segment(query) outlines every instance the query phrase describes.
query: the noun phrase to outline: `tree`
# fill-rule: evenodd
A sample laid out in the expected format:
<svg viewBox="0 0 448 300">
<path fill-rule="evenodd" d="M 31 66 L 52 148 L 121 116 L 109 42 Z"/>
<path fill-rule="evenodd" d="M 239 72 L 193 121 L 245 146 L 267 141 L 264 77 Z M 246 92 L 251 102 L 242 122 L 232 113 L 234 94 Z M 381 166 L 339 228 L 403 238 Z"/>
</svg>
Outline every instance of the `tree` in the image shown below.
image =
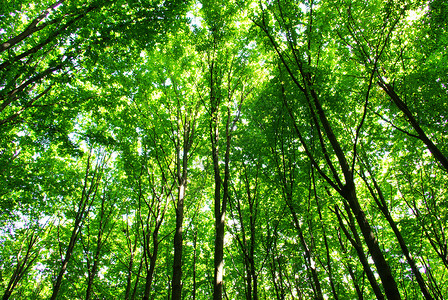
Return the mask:
<svg viewBox="0 0 448 300">
<path fill-rule="evenodd" d="M 85 221 L 85 219 L 91 208 L 97 194 L 99 187 L 100 181 L 102 177 L 104 168 L 107 163 L 107 159 L 106 155 L 100 155 L 96 162 L 93 161 L 93 150 L 92 148 L 87 160 L 85 170 L 85 175 L 79 199 L 74 203 L 75 211 L 73 213 L 74 222 L 68 244 L 65 249 L 65 253 L 62 257 L 61 265 L 53 287 L 51 299 L 56 299 L 61 286 L 63 277 L 67 269 L 68 264 L 73 254 L 74 247 L 78 241 L 78 238 Z M 92 168 L 92 166 L 95 162 L 95 164 Z"/>
<path fill-rule="evenodd" d="M 360 1 L 356 0 L 286 1 L 171 1 L 149 0 L 36 1 L 23 0 L 1 3 L 0 28 L 0 239 L 0 287 L 4 299 L 236 299 L 446 299 L 447 293 L 448 255 L 447 239 L 448 205 L 446 155 L 447 120 L 446 7 L 444 1 Z"/>
<path fill-rule="evenodd" d="M 229 185 L 230 181 L 230 159 L 232 138 L 238 121 L 240 117 L 242 104 L 250 92 L 250 87 L 244 83 L 249 74 L 244 66 L 248 61 L 245 52 L 239 52 L 231 38 L 241 37 L 232 23 L 236 13 L 235 8 L 231 7 L 215 7 L 210 3 L 204 2 L 204 16 L 207 26 L 203 31 L 204 62 L 206 66 L 206 86 L 208 91 L 207 102 L 204 102 L 209 119 L 209 128 L 211 151 L 211 157 L 213 165 L 214 189 L 215 244 L 214 263 L 214 299 L 222 299 L 223 289 L 224 243 L 226 211 L 230 195 Z"/>
<path fill-rule="evenodd" d="M 319 92 L 315 87 L 316 81 L 320 79 L 310 71 L 313 67 L 318 66 L 320 56 L 314 57 L 311 47 L 321 48 L 318 43 L 315 47 L 311 34 L 314 29 L 313 20 L 313 3 L 309 7 L 307 20 L 308 26 L 308 33 L 305 37 L 307 45 L 306 49 L 299 49 L 296 41 L 298 37 L 292 30 L 295 24 L 290 24 L 284 16 L 285 12 L 284 8 L 287 5 L 278 5 L 278 7 L 272 7 L 273 11 L 278 9 L 277 21 L 286 34 L 288 47 L 291 54 L 287 54 L 281 51 L 273 33 L 267 22 L 266 10 L 261 6 L 261 19 L 254 21 L 266 35 L 291 79 L 303 94 L 304 104 L 309 110 L 310 117 L 317 132 L 322 151 L 331 172 L 331 178 L 322 170 L 310 150 L 297 124 L 295 126 L 297 134 L 309 158 L 319 173 L 327 182 L 347 203 L 356 219 L 377 269 L 388 299 L 401 299 L 397 285 L 390 268 L 379 246 L 371 226 L 368 221 L 357 197 L 353 171 L 356 155 L 356 145 L 359 133 L 364 123 L 364 117 L 362 117 L 357 127 L 354 148 L 354 156 L 350 164 L 321 103 Z M 327 152 L 327 147 L 325 143 L 329 144 L 332 154 L 336 156 L 340 171 L 337 171 Z M 292 109 L 288 107 L 291 118 L 296 122 L 296 118 Z M 368 98 L 372 82 L 372 78 L 367 88 L 366 99 Z M 300 50 L 306 53 L 299 56 Z M 297 76 L 293 70 L 298 72 Z"/>
</svg>

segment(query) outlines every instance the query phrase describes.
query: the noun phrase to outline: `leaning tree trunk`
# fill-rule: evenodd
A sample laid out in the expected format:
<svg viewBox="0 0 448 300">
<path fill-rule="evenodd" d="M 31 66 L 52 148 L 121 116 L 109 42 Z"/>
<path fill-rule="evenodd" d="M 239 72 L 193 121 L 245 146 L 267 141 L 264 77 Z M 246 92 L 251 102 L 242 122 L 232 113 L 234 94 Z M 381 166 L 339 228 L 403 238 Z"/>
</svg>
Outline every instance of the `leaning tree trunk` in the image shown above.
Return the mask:
<svg viewBox="0 0 448 300">
<path fill-rule="evenodd" d="M 396 223 L 392 217 L 388 208 L 386 200 L 375 178 L 372 174 L 370 167 L 368 166 L 366 161 L 365 166 L 370 175 L 370 177 L 373 183 L 373 188 L 367 180 L 366 175 L 361 171 L 361 176 L 365 183 L 369 191 L 376 203 L 378 207 L 388 222 L 394 233 L 397 239 L 401 249 L 407 261 L 410 266 L 422 293 L 427 300 L 432 300 L 433 298 L 430 293 L 424 280 L 422 275 L 419 270 L 414 260 Z"/>
<path fill-rule="evenodd" d="M 91 160 L 91 153 L 88 158 L 85 174 L 84 183 L 81 198 L 78 204 L 78 209 L 75 216 L 75 220 L 72 231 L 69 243 L 62 261 L 62 264 L 55 282 L 50 300 L 54 300 L 57 298 L 62 282 L 63 277 L 66 271 L 69 262 L 73 253 L 74 248 L 78 239 L 78 236 L 83 224 L 86 215 L 96 195 L 101 177 L 101 171 L 104 167 L 106 162 L 104 157 L 101 158 L 97 164 L 89 183 L 88 178 L 90 174 Z"/>
<path fill-rule="evenodd" d="M 262 11 L 261 20 L 255 24 L 261 28 L 264 32 L 270 41 L 273 48 L 287 72 L 290 78 L 300 91 L 301 91 L 310 114 L 311 120 L 317 131 L 321 149 L 327 164 L 331 171 L 333 179 L 330 178 L 322 169 L 312 153 L 297 124 L 291 107 L 282 92 L 283 100 L 294 123 L 294 126 L 300 141 L 307 155 L 319 173 L 347 202 L 354 215 L 373 260 L 382 283 L 386 295 L 389 300 L 396 300 L 401 299 L 399 290 L 390 268 L 379 246 L 374 233 L 360 205 L 356 192 L 353 175 L 353 167 L 348 164 L 347 158 L 340 143 L 337 138 L 321 104 L 318 93 L 315 88 L 313 76 L 316 76 L 310 72 L 311 63 L 311 59 L 308 53 L 308 61 L 306 61 L 296 54 L 301 52 L 295 45 L 295 41 L 289 40 L 288 47 L 294 57 L 294 61 L 292 62 L 286 58 L 283 51 L 269 29 L 264 11 Z M 331 158 L 327 152 L 331 149 L 336 158 L 343 176 L 338 173 Z M 358 129 L 359 131 L 363 123 L 363 118 Z M 329 143 L 329 148 L 328 150 L 325 142 Z M 356 143 L 354 146 L 356 159 Z M 279 17 L 283 18 L 283 14 Z M 293 70 L 297 68 L 297 72 Z"/>
<path fill-rule="evenodd" d="M 421 127 L 418 121 L 413 115 L 407 105 L 398 95 L 393 88 L 393 87 L 386 83 L 380 78 L 379 85 L 387 94 L 395 105 L 404 113 L 408 122 L 414 129 L 418 134 L 417 138 L 421 140 L 426 146 L 433 156 L 442 166 L 444 171 L 448 173 L 448 159 L 436 145 L 432 141 Z"/>
</svg>

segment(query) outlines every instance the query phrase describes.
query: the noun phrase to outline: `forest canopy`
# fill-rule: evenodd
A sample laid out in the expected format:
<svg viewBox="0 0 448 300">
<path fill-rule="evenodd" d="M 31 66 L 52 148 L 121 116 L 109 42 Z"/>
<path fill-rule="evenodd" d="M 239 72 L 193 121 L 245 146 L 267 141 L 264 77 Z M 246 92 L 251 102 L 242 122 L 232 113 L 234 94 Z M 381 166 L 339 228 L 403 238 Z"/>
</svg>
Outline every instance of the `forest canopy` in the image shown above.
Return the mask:
<svg viewBox="0 0 448 300">
<path fill-rule="evenodd" d="M 0 244 L 0 294 L 6 299 L 376 299 L 448 299 L 448 2 L 441 0 L 306 0 L 244 1 L 78 0 L 0 1 Z"/>
</svg>

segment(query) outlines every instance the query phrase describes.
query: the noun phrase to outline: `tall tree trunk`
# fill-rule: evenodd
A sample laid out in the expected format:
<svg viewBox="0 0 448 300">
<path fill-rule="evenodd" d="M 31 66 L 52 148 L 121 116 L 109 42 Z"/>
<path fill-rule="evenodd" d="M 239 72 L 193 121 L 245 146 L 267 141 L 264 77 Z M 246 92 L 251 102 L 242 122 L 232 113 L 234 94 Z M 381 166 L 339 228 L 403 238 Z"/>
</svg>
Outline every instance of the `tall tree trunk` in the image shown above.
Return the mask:
<svg viewBox="0 0 448 300">
<path fill-rule="evenodd" d="M 181 178 L 179 183 L 178 192 L 178 196 L 176 210 L 176 228 L 174 236 L 174 250 L 173 267 L 172 290 L 172 300 L 181 300 L 182 290 L 181 280 L 182 276 L 182 264 L 183 230 L 184 206 L 185 188 L 186 180 L 183 178 Z"/>
<path fill-rule="evenodd" d="M 240 116 L 242 103 L 249 93 L 244 93 L 244 87 L 241 91 L 240 99 L 234 99 L 234 94 L 240 85 L 244 86 L 241 76 L 235 80 L 233 72 L 233 65 L 227 65 L 227 61 L 228 57 L 222 57 L 225 61 L 218 61 L 217 54 L 218 40 L 216 36 L 213 36 L 213 50 L 209 55 L 209 59 L 208 64 L 210 77 L 209 88 L 209 129 L 214 176 L 214 203 L 215 233 L 214 274 L 214 287 L 213 300 L 221 300 L 223 292 L 224 244 L 225 221 L 227 205 L 229 197 L 230 163 L 230 150 L 232 135 L 235 129 Z M 221 123 L 221 117 L 225 114 L 220 112 L 226 108 L 224 133 L 224 137 L 220 139 L 219 131 Z M 224 85 L 222 75 L 228 72 L 226 77 L 228 90 L 224 93 L 221 90 Z M 220 144 L 224 145 L 223 162 L 220 162 Z M 238 103 L 236 112 L 231 110 L 236 100 Z M 223 164 L 224 171 L 222 177 L 220 164 Z M 223 101 L 227 102 L 224 108 Z M 223 98 L 226 93 L 227 98 Z"/>
<path fill-rule="evenodd" d="M 132 278 L 132 272 L 133 264 L 134 254 L 132 251 L 130 258 L 129 264 L 128 265 L 128 269 L 126 282 L 125 299 L 125 300 L 129 300 L 131 288 Z"/>
<path fill-rule="evenodd" d="M 95 257 L 93 266 L 91 271 L 88 272 L 88 280 L 86 293 L 85 300 L 90 300 L 92 291 L 94 279 L 96 275 L 98 266 L 98 257 Z"/>
<path fill-rule="evenodd" d="M 127 219 L 126 226 L 126 230 L 124 231 L 126 236 L 127 245 L 130 252 L 130 255 L 126 280 L 125 300 L 134 299 L 134 297 L 130 298 L 131 296 L 132 280 L 134 261 L 135 254 L 137 247 L 139 239 L 139 234 L 138 225 L 134 238 L 134 244 L 132 244 L 130 233 L 128 220 Z M 136 280 L 138 282 L 139 275 L 141 271 L 142 264 L 140 262 L 140 264 Z M 129 214 L 128 210 L 126 214 Z"/>
<path fill-rule="evenodd" d="M 224 265 L 223 256 L 224 241 L 225 223 L 224 218 L 225 220 L 225 214 L 218 213 L 220 214 L 215 214 L 215 236 L 214 249 L 215 247 L 214 256 L 214 285 L 213 300 L 222 300 L 223 286 L 223 269 Z"/>
<path fill-rule="evenodd" d="M 351 211 L 348 205 L 344 205 L 345 209 L 347 213 L 348 217 L 349 226 L 352 232 L 353 236 L 349 233 L 344 224 L 340 212 L 339 207 L 335 204 L 335 212 L 339 222 L 340 226 L 345 235 L 352 245 L 356 251 L 359 259 L 361 263 L 377 299 L 380 300 L 384 299 L 383 294 L 373 273 L 368 262 L 368 260 L 364 252 L 361 241 L 354 223 L 353 216 Z M 342 242 L 340 241 L 340 242 L 342 246 Z"/>
<path fill-rule="evenodd" d="M 258 287 L 257 274 L 255 266 L 255 254 L 254 256 L 255 248 L 255 222 L 254 217 L 252 214 L 252 208 L 251 210 L 250 221 L 251 227 L 250 225 L 251 235 L 250 248 L 249 257 L 250 271 L 252 282 L 252 298 L 250 299 L 257 300 L 258 300 Z M 253 213 L 256 214 L 256 212 Z"/>
<path fill-rule="evenodd" d="M 230 113 L 229 111 L 226 127 L 226 139 L 224 161 L 224 181 L 221 177 L 219 164 L 219 151 L 218 144 L 219 140 L 218 125 L 217 123 L 213 124 L 211 128 L 212 146 L 212 154 L 214 169 L 215 186 L 214 201 L 215 233 L 215 240 L 214 244 L 215 248 L 214 257 L 214 293 L 213 300 L 222 300 L 223 286 L 224 254 L 224 241 L 225 225 L 226 209 L 229 196 L 228 185 L 230 174 L 229 166 L 230 164 L 230 154 L 231 132 L 234 128 L 230 129 L 229 124 Z M 222 202 L 221 199 L 221 183 L 222 185 Z"/>
<path fill-rule="evenodd" d="M 219 106 L 221 99 L 215 95 L 215 85 L 214 81 L 215 71 L 214 66 L 216 61 L 212 61 L 210 65 L 210 104 L 211 108 L 209 129 L 210 129 L 211 152 L 214 174 L 214 213 L 215 223 L 214 258 L 214 271 L 213 294 L 213 300 L 222 300 L 223 286 L 223 251 L 224 241 L 225 219 L 225 212 L 221 207 L 221 190 L 222 180 L 220 172 L 219 159 Z"/>
<path fill-rule="evenodd" d="M 282 52 L 267 26 L 264 12 L 263 11 L 261 23 L 255 23 L 264 31 L 270 42 L 292 81 L 302 93 L 305 98 L 310 114 L 313 123 L 316 128 L 321 145 L 322 152 L 331 171 L 335 182 L 322 170 L 309 149 L 308 145 L 301 133 L 296 121 L 294 114 L 285 97 L 282 98 L 294 123 L 295 128 L 301 143 L 314 166 L 322 177 L 346 200 L 354 215 L 373 260 L 382 283 L 388 300 L 397 300 L 401 299 L 399 290 L 390 268 L 381 251 L 374 233 L 359 203 L 356 192 L 353 175 L 353 171 L 348 162 L 342 147 L 337 138 L 321 104 L 318 94 L 313 83 L 313 76 L 308 69 L 309 62 L 307 63 L 295 54 L 299 51 L 295 46 L 295 42 L 289 41 L 289 46 L 295 59 L 294 67 L 299 71 L 294 73 L 289 63 Z M 332 149 L 344 178 L 342 178 L 336 170 L 328 154 L 324 140 L 324 135 Z M 358 128 L 358 132 L 363 124 L 363 119 Z M 355 156 L 353 162 L 356 157 L 356 143 L 354 147 Z"/>
<path fill-rule="evenodd" d="M 196 300 L 197 285 L 196 280 L 196 274 L 197 248 L 196 250 L 197 242 L 197 232 L 195 229 L 194 233 L 193 246 L 193 283 L 192 296 L 193 300 Z"/>
<path fill-rule="evenodd" d="M 427 288 L 427 286 L 414 260 L 411 255 L 402 235 L 396 223 L 393 219 L 391 215 L 385 199 L 383 194 L 376 180 L 372 174 L 370 167 L 365 162 L 365 166 L 370 175 L 370 177 L 373 183 L 373 188 L 367 179 L 365 174 L 361 172 L 361 176 L 365 183 L 370 193 L 374 199 L 378 207 L 388 222 L 392 229 L 397 239 L 403 254 L 405 255 L 407 261 L 410 266 L 422 293 L 427 300 L 432 300 L 433 298 Z M 377 192 L 375 194 L 374 188 Z"/>
<path fill-rule="evenodd" d="M 258 180 L 259 164 L 257 167 L 254 185 L 253 188 L 249 179 L 248 170 L 246 165 L 243 161 L 242 165 L 243 169 L 243 178 L 246 196 L 245 201 L 249 209 L 249 233 L 250 237 L 248 243 L 246 229 L 247 228 L 241 206 L 241 200 L 237 197 L 236 204 L 236 208 L 238 215 L 239 223 L 242 228 L 236 229 L 242 233 L 240 234 L 236 233 L 236 238 L 241 249 L 241 254 L 243 258 L 245 269 L 245 281 L 246 285 L 245 287 L 246 299 L 253 300 L 258 298 L 257 272 L 255 262 L 256 232 L 256 223 L 258 215 L 258 200 L 257 196 Z"/>
<path fill-rule="evenodd" d="M 137 273 L 136 278 L 134 285 L 133 294 L 132 292 L 131 300 L 134 300 L 136 297 L 137 292 L 139 284 L 139 280 L 141 276 L 140 275 L 142 271 L 145 257 L 143 255 L 140 261 L 139 268 Z"/>
<path fill-rule="evenodd" d="M 183 144 L 182 149 L 176 149 L 177 155 L 177 171 L 176 169 L 178 187 L 177 196 L 178 196 L 175 209 L 176 211 L 176 227 L 174 237 L 174 251 L 173 266 L 172 289 L 172 300 L 180 300 L 182 295 L 182 262 L 183 238 L 184 201 L 186 193 L 188 170 L 188 162 L 190 153 L 189 153 L 192 146 L 196 123 L 196 115 L 190 123 L 189 116 L 185 116 L 185 121 L 183 125 L 183 138 L 180 137 L 180 126 L 178 126 L 178 132 L 177 145 Z M 182 151 L 182 158 L 180 155 L 180 151 Z"/>
<path fill-rule="evenodd" d="M 148 255 L 150 260 L 149 267 L 147 270 L 147 272 L 143 300 L 149 300 L 152 283 L 154 275 L 155 268 L 158 252 L 159 241 L 158 240 L 158 233 L 160 225 L 161 224 L 156 224 L 156 228 L 154 230 L 152 234 L 152 239 L 153 243 L 152 254 L 149 250 L 149 246 L 147 249 L 146 255 Z"/>
<path fill-rule="evenodd" d="M 63 275 L 64 275 L 67 268 L 68 263 L 72 255 L 73 250 L 76 242 L 78 233 L 79 223 L 77 222 L 74 227 L 72 233 L 68 247 L 65 254 L 64 258 L 55 283 L 53 287 L 53 291 L 50 300 L 55 300 L 57 297 L 59 290 L 61 286 Z"/>
<path fill-rule="evenodd" d="M 347 189 L 342 191 L 342 195 L 347 201 L 361 230 L 361 232 L 367 245 L 382 282 L 386 295 L 389 300 L 397 299 L 401 299 L 401 297 L 397 285 L 393 276 L 391 270 L 384 257 L 378 244 L 378 242 L 372 229 L 364 213 L 359 204 L 356 194 L 354 183 L 355 182 L 351 181 L 346 184 Z"/>
<path fill-rule="evenodd" d="M 63 277 L 67 268 L 68 263 L 70 260 L 82 226 L 86 213 L 89 209 L 97 193 L 99 182 L 101 178 L 100 169 L 104 168 L 105 164 L 105 157 L 103 156 L 99 161 L 96 166 L 91 179 L 88 183 L 88 177 L 90 173 L 92 151 L 88 158 L 85 175 L 83 188 L 81 198 L 79 202 L 71 235 L 58 275 L 54 284 L 52 294 L 50 300 L 54 300 L 56 299 L 60 289 Z"/>
</svg>

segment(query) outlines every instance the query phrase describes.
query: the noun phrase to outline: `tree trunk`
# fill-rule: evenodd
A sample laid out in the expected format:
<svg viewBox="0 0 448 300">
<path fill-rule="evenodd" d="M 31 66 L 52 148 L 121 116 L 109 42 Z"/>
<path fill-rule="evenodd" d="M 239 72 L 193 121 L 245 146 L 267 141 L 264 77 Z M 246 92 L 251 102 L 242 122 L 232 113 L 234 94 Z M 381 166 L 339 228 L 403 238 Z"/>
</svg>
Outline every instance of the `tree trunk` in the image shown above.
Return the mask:
<svg viewBox="0 0 448 300">
<path fill-rule="evenodd" d="M 294 123 L 295 128 L 306 153 L 315 167 L 326 181 L 347 201 L 356 219 L 378 272 L 382 282 L 386 295 L 389 300 L 401 299 L 398 288 L 390 268 L 383 255 L 373 232 L 361 208 L 357 197 L 354 183 L 353 174 L 344 152 L 337 138 L 321 104 L 318 94 L 315 89 L 312 80 L 312 75 L 307 68 L 308 64 L 301 60 L 297 55 L 294 67 L 297 67 L 299 72 L 293 72 L 266 25 L 266 20 L 263 15 L 262 23 L 257 24 L 265 33 L 271 42 L 274 49 L 295 85 L 302 92 L 308 106 L 313 124 L 316 126 L 321 144 L 322 152 L 327 155 L 327 150 L 323 138 L 323 134 L 325 135 L 337 160 L 345 180 L 344 185 L 342 178 L 336 171 L 332 162 L 328 157 L 326 157 L 327 164 L 331 170 L 336 183 L 327 176 L 316 161 L 301 133 L 297 125 L 293 113 L 286 100 L 283 100 Z M 293 41 L 290 41 L 289 48 L 294 53 L 299 50 L 295 48 Z M 300 81 L 296 75 L 300 76 Z"/>
<path fill-rule="evenodd" d="M 367 180 L 366 176 L 362 172 L 361 176 L 366 184 L 369 191 L 372 196 L 377 204 L 378 207 L 383 214 L 386 219 L 391 227 L 397 239 L 401 249 L 406 258 L 409 264 L 419 286 L 422 293 L 427 300 L 432 300 L 433 298 L 428 290 L 425 282 L 411 255 L 402 235 L 397 225 L 390 214 L 386 201 L 382 192 L 380 188 L 375 179 L 371 173 L 370 167 L 366 165 L 371 178 L 373 182 L 373 185 L 377 193 L 377 195 Z"/>
<path fill-rule="evenodd" d="M 90 173 L 91 163 L 91 152 L 90 154 L 87 163 L 84 181 L 84 184 L 80 201 L 78 205 L 78 209 L 76 213 L 75 220 L 72 231 L 69 243 L 63 260 L 62 265 L 55 282 L 50 300 L 56 300 L 59 290 L 61 286 L 63 276 L 67 268 L 68 263 L 73 253 L 73 250 L 77 241 L 78 235 L 82 227 L 83 222 L 85 215 L 89 208 L 92 204 L 92 202 L 96 196 L 100 179 L 101 179 L 100 168 L 103 169 L 105 165 L 105 157 L 99 160 L 93 172 L 93 176 L 90 180 L 90 186 L 88 182 L 88 178 Z"/>
<path fill-rule="evenodd" d="M 184 201 L 186 193 L 188 170 L 188 166 L 189 152 L 192 145 L 196 122 L 194 117 L 190 125 L 190 120 L 187 120 L 188 116 L 187 115 L 183 129 L 183 140 L 182 157 L 180 157 L 180 149 L 176 149 L 177 155 L 177 169 L 178 195 L 176 210 L 176 227 L 174 237 L 174 251 L 173 266 L 172 289 L 172 300 L 180 300 L 182 296 L 182 262 L 183 240 L 183 230 L 184 208 Z M 181 144 L 180 131 L 178 134 L 178 145 Z"/>
<path fill-rule="evenodd" d="M 174 250 L 173 267 L 172 290 L 172 300 L 181 300 L 182 288 L 181 282 L 182 274 L 182 266 L 183 228 L 184 202 L 185 193 L 185 189 L 186 179 L 182 178 L 178 188 L 178 197 L 176 211 L 176 228 L 174 236 Z"/>
<path fill-rule="evenodd" d="M 63 276 L 66 270 L 69 259 L 70 261 L 71 255 L 72 255 L 71 250 L 67 250 L 63 263 L 59 272 L 55 283 L 53 287 L 53 291 L 50 300 L 55 300 L 59 291 L 62 281 Z"/>
<path fill-rule="evenodd" d="M 131 300 L 134 300 L 136 298 L 136 294 L 138 289 L 139 279 L 141 277 L 140 275 L 143 268 L 144 260 L 145 259 L 143 255 L 142 258 L 141 258 L 138 271 L 134 285 L 133 294 L 132 292 Z"/>
<path fill-rule="evenodd" d="M 131 287 L 132 275 L 133 261 L 134 255 L 132 252 L 131 255 L 128 267 L 127 280 L 126 288 L 125 293 L 125 300 L 129 300 L 130 293 Z"/>
<path fill-rule="evenodd" d="M 390 85 L 381 81 L 380 80 L 379 85 L 388 95 L 392 101 L 405 115 L 409 123 L 414 129 L 417 133 L 420 140 L 423 141 L 433 156 L 442 166 L 445 172 L 448 172 L 448 159 L 441 151 L 429 138 L 424 131 L 420 126 L 418 122 L 412 114 L 409 109 L 405 102 L 403 102 Z"/>
<path fill-rule="evenodd" d="M 145 285 L 145 289 L 144 293 L 143 300 L 149 300 L 149 299 L 154 272 L 157 258 L 159 242 L 158 239 L 158 232 L 161 224 L 161 220 L 158 220 L 155 228 L 152 234 L 153 238 L 153 247 L 152 252 L 151 254 L 148 247 L 146 250 L 149 256 L 150 260 L 149 270 L 147 270 L 146 280 Z"/>
<path fill-rule="evenodd" d="M 215 214 L 215 241 L 214 245 L 215 249 L 214 256 L 214 287 L 213 300 L 222 300 L 223 284 L 223 268 L 224 264 L 223 259 L 224 237 L 225 225 L 224 219 L 226 214 L 219 214 L 216 216 Z"/>
<path fill-rule="evenodd" d="M 335 204 L 335 212 L 339 222 L 341 228 L 345 235 L 352 245 L 356 251 L 359 259 L 361 263 L 377 299 L 380 300 L 384 299 L 383 294 L 373 273 L 369 265 L 368 260 L 363 250 L 361 241 L 354 223 L 353 216 L 348 205 L 344 205 L 346 211 L 348 215 L 349 226 L 353 234 L 353 238 L 350 234 L 346 228 L 343 222 L 340 214 L 339 207 Z M 340 239 L 340 243 L 342 246 L 342 242 Z"/>
<path fill-rule="evenodd" d="M 196 278 L 196 268 L 197 252 L 196 248 L 197 244 L 197 232 L 196 229 L 194 233 L 193 246 L 193 285 L 192 296 L 193 300 L 196 300 L 196 291 L 197 287 Z"/>
<path fill-rule="evenodd" d="M 94 260 L 94 264 L 92 270 L 89 272 L 88 277 L 88 282 L 87 287 L 85 300 L 89 300 L 91 298 L 91 294 L 93 286 L 94 279 L 96 275 L 98 266 L 98 258 L 95 258 Z"/>
<path fill-rule="evenodd" d="M 390 268 L 383 255 L 373 232 L 367 220 L 363 211 L 360 206 L 356 195 L 355 186 L 353 180 L 346 183 L 346 189 L 342 191 L 342 195 L 347 201 L 354 215 L 361 230 L 361 232 L 367 245 L 382 282 L 386 295 L 389 300 L 399 300 L 401 297 L 396 283 Z"/>
</svg>

